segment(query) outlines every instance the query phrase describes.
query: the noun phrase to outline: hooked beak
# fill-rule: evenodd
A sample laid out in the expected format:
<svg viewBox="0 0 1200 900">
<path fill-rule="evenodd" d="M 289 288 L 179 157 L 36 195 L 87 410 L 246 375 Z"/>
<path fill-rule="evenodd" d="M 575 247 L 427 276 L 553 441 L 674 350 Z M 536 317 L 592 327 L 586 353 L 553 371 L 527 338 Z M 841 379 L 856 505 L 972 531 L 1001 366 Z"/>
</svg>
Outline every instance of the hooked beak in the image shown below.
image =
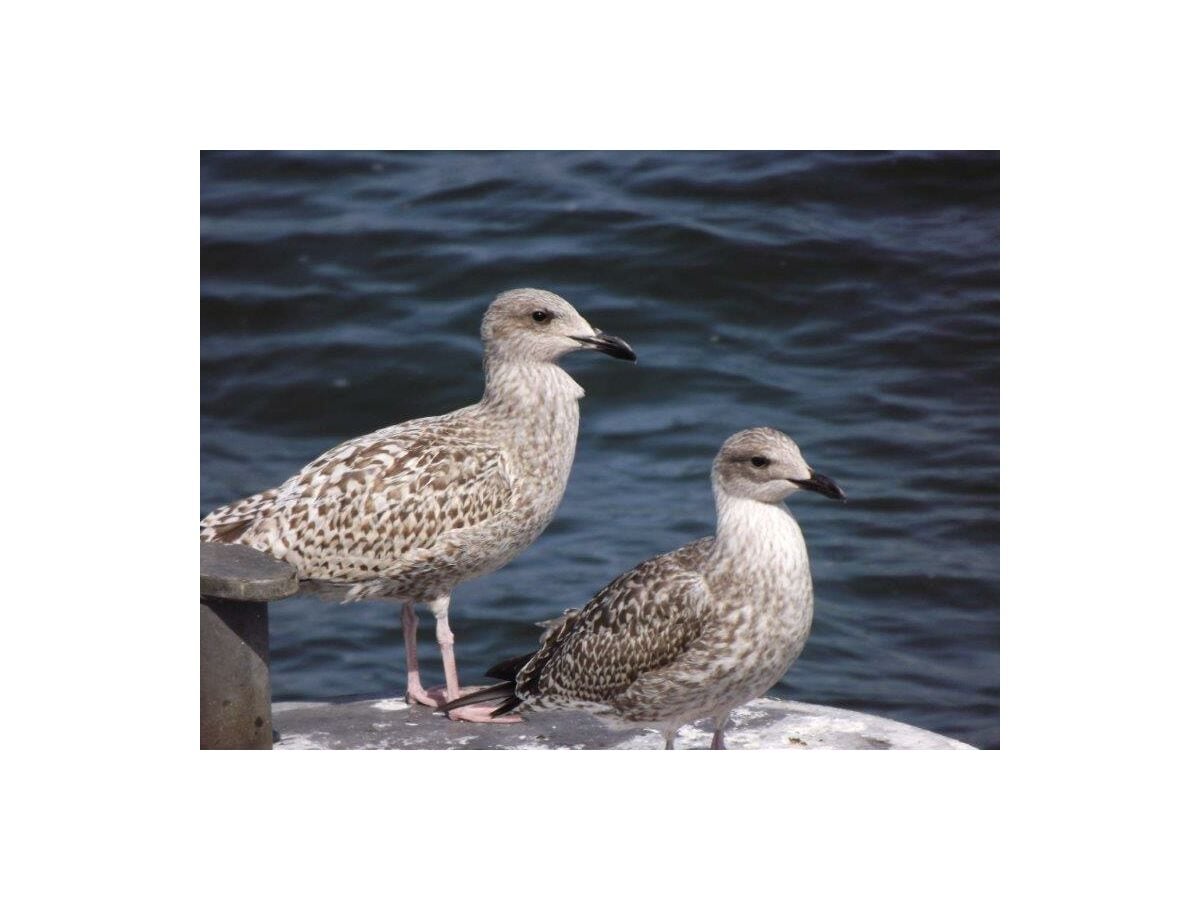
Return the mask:
<svg viewBox="0 0 1200 900">
<path fill-rule="evenodd" d="M 847 497 L 833 480 L 823 475 L 812 473 L 809 479 L 801 480 L 791 479 L 792 482 L 802 489 L 812 491 L 833 499 L 845 501 Z"/>
<path fill-rule="evenodd" d="M 586 347 L 606 354 L 618 359 L 636 361 L 636 355 L 628 343 L 617 337 L 599 332 L 591 336 L 573 336 L 573 339 Z"/>
</svg>

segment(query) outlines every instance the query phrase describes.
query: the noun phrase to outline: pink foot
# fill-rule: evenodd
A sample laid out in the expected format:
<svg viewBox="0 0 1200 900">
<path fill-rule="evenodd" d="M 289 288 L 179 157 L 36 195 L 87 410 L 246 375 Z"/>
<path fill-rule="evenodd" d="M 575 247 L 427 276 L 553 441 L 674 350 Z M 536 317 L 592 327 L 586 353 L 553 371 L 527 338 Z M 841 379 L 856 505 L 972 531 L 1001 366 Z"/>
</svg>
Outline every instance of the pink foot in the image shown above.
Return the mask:
<svg viewBox="0 0 1200 900">
<path fill-rule="evenodd" d="M 471 705 L 450 710 L 447 714 L 451 720 L 491 724 L 515 724 L 523 721 L 519 715 L 508 715 L 492 718 L 491 711 L 495 708 L 483 705 Z"/>
<path fill-rule="evenodd" d="M 407 702 L 436 708 L 446 701 L 446 695 L 444 686 L 434 688 L 428 691 L 419 686 L 409 688 L 406 692 L 406 698 Z"/>
</svg>

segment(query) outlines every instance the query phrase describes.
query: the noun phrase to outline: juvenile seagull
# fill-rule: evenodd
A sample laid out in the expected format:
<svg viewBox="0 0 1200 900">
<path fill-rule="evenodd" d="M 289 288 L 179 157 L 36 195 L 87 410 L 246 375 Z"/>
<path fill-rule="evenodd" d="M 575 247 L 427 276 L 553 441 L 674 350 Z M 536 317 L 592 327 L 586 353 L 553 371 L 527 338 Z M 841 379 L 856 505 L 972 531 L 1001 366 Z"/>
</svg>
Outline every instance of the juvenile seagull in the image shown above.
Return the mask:
<svg viewBox="0 0 1200 900">
<path fill-rule="evenodd" d="M 813 613 L 813 591 L 806 545 L 799 527 L 782 502 L 800 488 L 844 501 L 845 495 L 831 479 L 813 472 L 790 437 L 774 429 L 756 428 L 736 433 L 724 443 L 711 469 L 717 513 L 716 534 L 644 562 L 614 580 L 580 610 L 573 609 L 547 624 L 537 652 L 498 664 L 487 673 L 506 682 L 474 693 L 456 703 L 502 700 L 496 716 L 519 708 L 573 708 L 662 731 L 669 750 L 681 725 L 710 717 L 716 726 L 711 749 L 724 749 L 724 727 L 732 709 L 764 694 L 791 667 L 810 635 Z"/>
<path fill-rule="evenodd" d="M 461 697 L 448 615 L 451 590 L 460 583 L 501 568 L 531 544 L 547 526 L 561 501 L 573 461 L 583 389 L 556 363 L 565 354 L 585 348 L 630 361 L 637 359 L 627 342 L 594 329 L 562 298 L 545 290 L 519 289 L 499 294 L 486 311 L 481 328 L 486 388 L 480 402 L 448 414 L 408 421 L 342 443 L 311 462 L 280 486 L 212 511 L 201 523 L 201 540 L 246 544 L 295 565 L 303 578 L 345 588 L 345 600 L 384 599 L 402 602 L 408 700 L 432 706 Z M 446 682 L 445 690 L 424 690 L 420 681 L 416 644 L 418 603 L 428 604 L 435 617 Z M 486 708 L 456 708 L 453 717 L 473 721 L 493 721 Z"/>
</svg>

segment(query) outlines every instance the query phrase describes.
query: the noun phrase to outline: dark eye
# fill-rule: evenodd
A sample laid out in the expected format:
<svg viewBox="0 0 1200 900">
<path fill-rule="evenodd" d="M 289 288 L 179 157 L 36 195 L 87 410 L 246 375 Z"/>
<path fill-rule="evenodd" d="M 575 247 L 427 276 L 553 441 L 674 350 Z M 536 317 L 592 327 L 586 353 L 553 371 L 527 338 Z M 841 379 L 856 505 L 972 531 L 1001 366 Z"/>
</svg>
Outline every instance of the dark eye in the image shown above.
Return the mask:
<svg viewBox="0 0 1200 900">
<path fill-rule="evenodd" d="M 543 323 L 553 318 L 553 314 L 543 310 L 537 310 L 532 313 L 532 319 L 538 323 Z"/>
<path fill-rule="evenodd" d="M 768 465 L 770 461 L 766 458 L 761 456 L 754 456 L 750 461 L 755 468 L 762 468 Z"/>
</svg>

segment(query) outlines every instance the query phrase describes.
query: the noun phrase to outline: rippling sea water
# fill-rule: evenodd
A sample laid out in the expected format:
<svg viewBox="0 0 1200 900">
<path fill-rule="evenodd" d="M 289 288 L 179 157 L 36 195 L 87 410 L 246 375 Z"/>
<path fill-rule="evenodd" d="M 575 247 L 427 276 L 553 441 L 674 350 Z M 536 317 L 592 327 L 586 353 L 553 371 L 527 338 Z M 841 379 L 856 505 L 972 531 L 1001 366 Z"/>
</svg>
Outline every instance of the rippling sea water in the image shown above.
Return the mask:
<svg viewBox="0 0 1200 900">
<path fill-rule="evenodd" d="M 458 589 L 451 611 L 462 675 L 477 684 L 491 662 L 535 646 L 538 621 L 585 602 L 593 592 L 636 562 L 712 531 L 714 515 L 707 471 L 720 442 L 738 428 L 769 424 L 793 435 L 814 467 L 836 479 L 851 499 L 844 505 L 805 493 L 789 503 L 809 542 L 817 600 L 814 632 L 806 650 L 772 694 L 890 716 L 985 747 L 999 747 L 999 156 L 993 153 L 677 153 L 654 152 L 352 153 L 205 153 L 201 160 L 201 512 L 277 483 L 336 442 L 395 422 L 454 409 L 477 400 L 482 389 L 478 327 L 486 303 L 500 290 L 529 285 L 562 293 L 596 326 L 628 339 L 640 356 L 636 367 L 594 354 L 571 355 L 565 365 L 587 391 L 573 475 L 558 516 L 541 539 L 507 568 Z M 277 700 L 402 691 L 405 665 L 398 607 L 383 602 L 338 606 L 302 596 L 272 607 L 273 690 Z M 422 618 L 422 667 L 431 682 L 441 673 L 430 619 Z"/>
</svg>

